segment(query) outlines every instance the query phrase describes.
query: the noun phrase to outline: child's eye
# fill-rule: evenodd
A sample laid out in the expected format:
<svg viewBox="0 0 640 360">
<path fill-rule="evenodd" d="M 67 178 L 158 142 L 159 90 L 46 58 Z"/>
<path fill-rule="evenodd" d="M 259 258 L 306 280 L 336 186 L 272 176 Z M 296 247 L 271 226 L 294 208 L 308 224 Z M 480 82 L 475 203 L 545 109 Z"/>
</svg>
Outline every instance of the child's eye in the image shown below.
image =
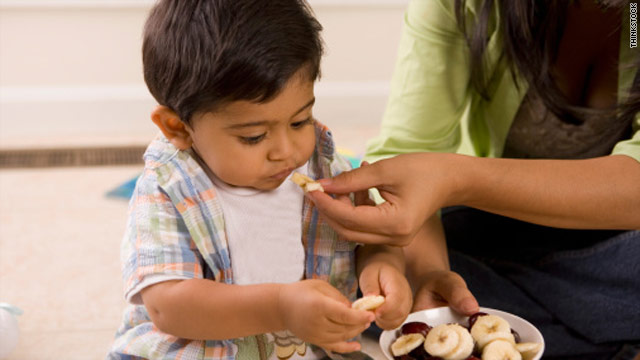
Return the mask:
<svg viewBox="0 0 640 360">
<path fill-rule="evenodd" d="M 245 143 L 250 145 L 254 145 L 258 143 L 263 140 L 266 134 L 262 134 L 262 135 L 250 137 L 239 137 L 240 140 Z"/>
<path fill-rule="evenodd" d="M 310 117 L 304 120 L 292 123 L 291 122 L 291 127 L 295 129 L 297 129 L 303 127 L 312 123 L 313 121 L 314 120 Z"/>
</svg>

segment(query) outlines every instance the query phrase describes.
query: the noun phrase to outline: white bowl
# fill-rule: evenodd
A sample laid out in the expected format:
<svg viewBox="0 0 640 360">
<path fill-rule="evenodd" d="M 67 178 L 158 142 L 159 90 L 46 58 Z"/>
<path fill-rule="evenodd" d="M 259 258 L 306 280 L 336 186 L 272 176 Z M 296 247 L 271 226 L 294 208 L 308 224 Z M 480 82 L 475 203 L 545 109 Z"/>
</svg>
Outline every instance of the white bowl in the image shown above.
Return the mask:
<svg viewBox="0 0 640 360">
<path fill-rule="evenodd" d="M 485 313 L 499 316 L 506 320 L 510 325 L 520 336 L 522 342 L 532 342 L 541 343 L 542 347 L 538 354 L 530 360 L 540 360 L 544 351 L 544 340 L 542 335 L 535 326 L 523 319 L 515 315 L 503 311 L 481 307 L 479 311 Z M 433 327 L 440 324 L 447 323 L 458 323 L 466 327 L 468 317 L 457 313 L 448 307 L 441 307 L 415 312 L 410 314 L 405 321 L 405 323 L 412 322 L 424 322 Z M 379 343 L 382 351 L 388 360 L 394 360 L 390 351 L 390 347 L 393 342 L 397 338 L 400 327 L 396 329 L 383 331 L 379 339 Z"/>
</svg>

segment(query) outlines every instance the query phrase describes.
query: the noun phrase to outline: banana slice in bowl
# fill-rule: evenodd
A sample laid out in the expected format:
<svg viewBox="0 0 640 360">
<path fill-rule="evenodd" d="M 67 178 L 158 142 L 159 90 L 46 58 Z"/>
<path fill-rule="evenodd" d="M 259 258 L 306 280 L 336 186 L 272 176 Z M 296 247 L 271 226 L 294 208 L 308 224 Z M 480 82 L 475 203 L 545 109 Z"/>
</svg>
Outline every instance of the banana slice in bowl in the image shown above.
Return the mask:
<svg viewBox="0 0 640 360">
<path fill-rule="evenodd" d="M 432 355 L 433 347 L 442 359 L 466 359 L 471 348 L 476 356 L 484 360 L 499 359 L 505 359 L 540 360 L 544 351 L 544 340 L 541 333 L 529 322 L 515 315 L 499 310 L 488 308 L 480 308 L 484 316 L 477 316 L 470 332 L 467 328 L 469 317 L 458 314 L 448 307 L 442 307 L 420 311 L 410 314 L 404 324 L 414 322 L 425 323 L 434 328 L 427 333 L 423 345 L 424 349 Z M 402 334 L 402 326 L 394 330 L 383 331 L 379 339 L 379 343 L 382 351 L 388 360 L 394 360 L 394 355 L 391 351 L 391 346 Z M 520 336 L 514 337 L 512 329 Z M 437 328 L 443 328 L 434 333 Z M 482 341 L 482 348 L 478 345 Z"/>
</svg>

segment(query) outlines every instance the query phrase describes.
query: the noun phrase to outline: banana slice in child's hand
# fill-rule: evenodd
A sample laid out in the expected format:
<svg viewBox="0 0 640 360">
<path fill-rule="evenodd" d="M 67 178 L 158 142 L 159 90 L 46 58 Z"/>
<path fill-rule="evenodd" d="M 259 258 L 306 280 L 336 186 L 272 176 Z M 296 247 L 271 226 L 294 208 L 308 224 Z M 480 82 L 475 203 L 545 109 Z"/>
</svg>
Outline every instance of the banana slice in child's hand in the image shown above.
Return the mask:
<svg viewBox="0 0 640 360">
<path fill-rule="evenodd" d="M 295 172 L 291 177 L 291 181 L 292 181 L 302 188 L 304 192 L 319 191 L 324 192 L 324 190 L 320 183 L 315 181 L 309 177 L 303 174 Z"/>
<path fill-rule="evenodd" d="M 385 298 L 380 295 L 369 295 L 361 298 L 353 302 L 351 307 L 355 309 L 361 310 L 365 310 L 369 311 L 374 310 L 380 306 L 385 302 Z"/>
</svg>

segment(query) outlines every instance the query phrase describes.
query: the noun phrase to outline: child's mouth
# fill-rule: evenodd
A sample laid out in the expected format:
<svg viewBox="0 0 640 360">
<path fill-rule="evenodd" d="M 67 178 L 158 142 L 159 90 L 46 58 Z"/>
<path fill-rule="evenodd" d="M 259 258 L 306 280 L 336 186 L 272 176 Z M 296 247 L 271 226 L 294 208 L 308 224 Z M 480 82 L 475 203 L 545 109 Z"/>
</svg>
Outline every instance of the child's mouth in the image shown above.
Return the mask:
<svg viewBox="0 0 640 360">
<path fill-rule="evenodd" d="M 293 170 L 293 168 L 289 168 L 287 169 L 282 171 L 270 177 L 276 180 L 283 180 L 287 178 L 291 173 Z"/>
</svg>

